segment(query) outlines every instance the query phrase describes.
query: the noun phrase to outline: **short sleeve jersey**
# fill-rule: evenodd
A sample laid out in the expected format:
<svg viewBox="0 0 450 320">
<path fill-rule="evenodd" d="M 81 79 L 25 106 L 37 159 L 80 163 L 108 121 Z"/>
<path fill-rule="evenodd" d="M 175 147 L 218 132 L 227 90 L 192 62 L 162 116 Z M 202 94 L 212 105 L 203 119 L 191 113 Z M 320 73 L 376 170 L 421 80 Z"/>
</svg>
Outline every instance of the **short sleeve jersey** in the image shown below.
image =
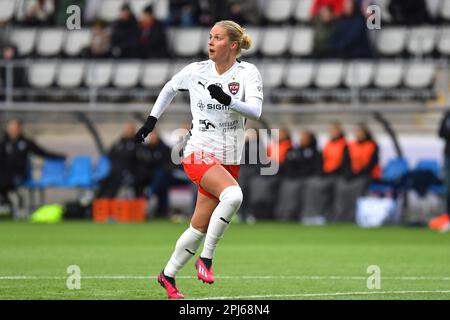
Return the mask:
<svg viewBox="0 0 450 320">
<path fill-rule="evenodd" d="M 239 113 L 220 103 L 211 97 L 207 87 L 213 83 L 221 87 L 225 93 L 238 100 L 246 102 L 249 97 L 254 97 L 263 100 L 263 87 L 261 75 L 256 67 L 250 63 L 237 60 L 232 67 L 224 73 L 219 75 L 212 60 L 191 63 L 174 76 L 168 83 L 175 90 L 188 90 L 190 97 L 190 105 L 192 116 L 192 124 L 191 135 L 184 149 L 184 157 L 195 151 L 203 151 L 213 155 L 224 164 L 239 164 L 244 146 L 246 118 Z"/>
</svg>

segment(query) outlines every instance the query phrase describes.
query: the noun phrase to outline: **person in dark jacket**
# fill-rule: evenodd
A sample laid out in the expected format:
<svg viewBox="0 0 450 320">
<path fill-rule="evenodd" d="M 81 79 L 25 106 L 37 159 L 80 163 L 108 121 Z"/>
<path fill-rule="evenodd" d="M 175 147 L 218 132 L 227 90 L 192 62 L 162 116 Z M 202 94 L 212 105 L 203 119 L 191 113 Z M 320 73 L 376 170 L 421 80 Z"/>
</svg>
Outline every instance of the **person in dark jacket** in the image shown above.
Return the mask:
<svg viewBox="0 0 450 320">
<path fill-rule="evenodd" d="M 325 145 L 322 151 L 322 171 L 320 176 L 312 178 L 307 188 L 305 199 L 305 204 L 303 212 L 303 218 L 304 222 L 316 224 L 323 224 L 326 219 L 331 219 L 334 215 L 336 204 L 339 200 L 335 196 L 338 181 L 348 170 L 350 164 L 348 146 L 342 126 L 339 122 L 332 122 L 329 128 L 330 139 Z"/>
<path fill-rule="evenodd" d="M 23 134 L 23 124 L 21 120 L 14 118 L 8 121 L 6 132 L 0 140 L 0 202 L 11 204 L 8 194 L 14 191 L 26 181 L 30 176 L 31 169 L 30 164 L 30 155 L 36 155 L 45 158 L 60 159 L 64 160 L 66 155 L 46 150 L 38 145 L 34 141 Z"/>
<path fill-rule="evenodd" d="M 366 20 L 362 13 L 357 0 L 345 0 L 344 3 L 342 15 L 335 20 L 334 29 L 329 38 L 331 52 L 333 52 L 335 58 L 350 59 L 372 58 L 373 56 L 372 51 L 367 32 Z"/>
<path fill-rule="evenodd" d="M 135 170 L 137 163 L 136 150 L 136 146 L 134 142 L 134 137 L 136 129 L 134 123 L 127 123 L 124 129 L 122 136 L 113 144 L 108 153 L 111 164 L 111 169 L 109 175 L 102 180 L 96 194 L 96 198 L 114 198 L 122 186 L 127 186 L 135 192 L 136 177 Z"/>
<path fill-rule="evenodd" d="M 166 34 L 165 27 L 163 23 L 159 21 L 153 13 L 153 7 L 150 5 L 145 8 L 140 19 L 139 24 L 139 32 L 138 47 L 139 57 L 144 59 L 149 58 L 162 58 L 167 57 L 168 53 Z"/>
<path fill-rule="evenodd" d="M 113 57 L 118 58 L 137 58 L 137 48 L 139 33 L 138 23 L 128 4 L 122 6 L 119 17 L 117 21 L 113 23 L 112 27 L 111 36 L 111 53 Z"/>
<path fill-rule="evenodd" d="M 442 231 L 450 231 L 450 222 L 449 224 L 450 218 L 450 111 L 447 111 L 444 115 L 441 122 L 438 133 L 440 138 L 444 139 L 445 143 L 444 155 L 445 171 L 445 177 L 444 175 L 445 183 L 445 195 L 446 203 L 447 217 L 443 217 L 444 223 L 438 228 Z"/>
<path fill-rule="evenodd" d="M 348 146 L 350 161 L 350 166 L 346 166 L 346 171 L 342 177 L 337 181 L 335 210 L 333 218 L 336 221 L 341 221 L 350 222 L 355 221 L 356 207 L 357 199 L 363 196 L 367 191 L 371 182 L 375 179 L 379 179 L 381 175 L 381 169 L 379 165 L 379 149 L 377 143 L 375 142 L 369 129 L 364 123 L 357 126 L 355 134 L 356 140 L 349 142 Z"/>
<path fill-rule="evenodd" d="M 283 164 L 280 168 L 280 173 L 282 181 L 279 190 L 277 204 L 275 208 L 275 215 L 276 219 L 285 221 L 294 220 L 300 220 L 305 200 L 304 198 L 311 178 L 321 173 L 322 161 L 321 153 L 318 149 L 315 134 L 308 130 L 303 130 L 300 135 L 300 146 L 291 147 L 287 152 L 285 160 Z"/>
<path fill-rule="evenodd" d="M 140 145 L 137 151 L 137 158 L 138 162 L 137 171 L 137 175 L 138 179 L 137 184 L 137 196 L 142 197 L 144 196 L 150 199 L 154 194 L 158 200 L 158 207 L 156 210 L 156 216 L 168 217 L 169 211 L 169 188 L 175 180 L 171 173 L 174 166 L 171 160 L 171 148 L 162 141 L 157 131 L 153 131 L 149 139 L 149 143 L 147 144 Z"/>
</svg>

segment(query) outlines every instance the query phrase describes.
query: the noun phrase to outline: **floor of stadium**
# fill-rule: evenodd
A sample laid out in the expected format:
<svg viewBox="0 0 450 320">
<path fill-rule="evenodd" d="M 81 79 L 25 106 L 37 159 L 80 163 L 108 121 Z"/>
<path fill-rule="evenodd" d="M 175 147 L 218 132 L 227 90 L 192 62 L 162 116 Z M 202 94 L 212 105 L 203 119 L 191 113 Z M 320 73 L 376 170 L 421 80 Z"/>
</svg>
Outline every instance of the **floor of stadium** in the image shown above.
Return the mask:
<svg viewBox="0 0 450 320">
<path fill-rule="evenodd" d="M 194 268 L 194 259 L 181 271 L 177 279 L 178 286 L 188 299 L 416 299 L 450 299 L 450 276 L 449 261 L 450 233 L 438 233 L 425 229 L 388 226 L 374 229 L 363 229 L 353 225 L 330 225 L 318 227 L 307 227 L 295 224 L 268 222 L 259 222 L 255 225 L 233 224 L 219 245 L 214 261 L 216 283 L 208 286 L 197 280 Z M 165 291 L 156 283 L 156 276 L 168 260 L 178 237 L 186 227 L 186 223 L 172 223 L 162 219 L 142 224 L 96 224 L 88 222 L 65 222 L 57 224 L 37 224 L 22 222 L 0 222 L 0 299 L 166 299 Z"/>
</svg>

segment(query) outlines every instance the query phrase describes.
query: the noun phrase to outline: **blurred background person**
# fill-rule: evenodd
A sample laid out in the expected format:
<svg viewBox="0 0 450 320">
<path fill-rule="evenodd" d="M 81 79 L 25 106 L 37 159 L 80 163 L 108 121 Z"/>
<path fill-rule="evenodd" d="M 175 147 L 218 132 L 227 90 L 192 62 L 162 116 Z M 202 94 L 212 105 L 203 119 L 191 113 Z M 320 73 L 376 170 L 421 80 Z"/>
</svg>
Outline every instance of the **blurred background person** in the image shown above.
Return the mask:
<svg viewBox="0 0 450 320">
<path fill-rule="evenodd" d="M 333 30 L 330 35 L 329 40 L 329 46 L 333 54 L 333 58 L 350 59 L 372 58 L 373 56 L 369 39 L 367 33 L 366 19 L 361 11 L 360 0 L 344 0 L 342 14 L 337 18 L 333 24 Z"/>
<path fill-rule="evenodd" d="M 323 163 L 322 168 L 322 173 L 320 177 L 314 178 L 310 181 L 305 199 L 304 214 L 304 221 L 308 220 L 307 223 L 316 224 L 323 224 L 326 219 L 331 219 L 334 214 L 334 208 L 337 202 L 342 199 L 335 198 L 337 183 L 344 174 L 348 172 L 348 167 L 350 164 L 348 146 L 344 131 L 341 124 L 336 121 L 330 124 L 329 129 L 329 133 L 330 139 L 326 143 L 323 149 L 322 154 Z"/>
<path fill-rule="evenodd" d="M 300 145 L 291 147 L 287 151 L 284 163 L 280 167 L 281 184 L 279 189 L 277 203 L 275 209 L 275 219 L 285 221 L 300 221 L 304 204 L 306 192 L 310 179 L 320 174 L 322 169 L 322 157 L 317 145 L 317 141 L 314 133 L 308 130 L 303 130 L 299 135 L 300 141 Z"/>
<path fill-rule="evenodd" d="M 252 178 L 250 184 L 250 205 L 255 214 L 257 219 L 274 219 L 274 210 L 277 199 L 280 180 L 279 174 L 271 175 L 263 175 L 259 174 Z M 292 147 L 292 142 L 290 134 L 287 128 L 281 128 L 278 135 L 270 137 L 271 141 L 268 143 L 265 155 L 268 159 L 263 163 L 276 162 L 279 168 L 284 163 L 286 156 L 287 150 Z"/>
<path fill-rule="evenodd" d="M 313 17 L 312 21 L 314 30 L 313 51 L 313 56 L 318 59 L 331 57 L 334 53 L 331 48 L 331 42 L 330 38 L 335 26 L 335 18 L 333 15 L 332 10 L 330 6 L 322 6 L 318 11 L 317 16 Z"/>
<path fill-rule="evenodd" d="M 111 199 L 116 197 L 121 187 L 126 187 L 134 193 L 136 184 L 136 175 L 135 171 L 137 166 L 137 157 L 136 155 L 137 147 L 134 141 L 134 136 L 136 131 L 136 127 L 134 123 L 127 123 L 124 128 L 121 136 L 111 147 L 107 155 L 109 157 L 111 165 L 111 169 L 108 175 L 101 181 L 95 196 L 97 198 L 106 198 Z"/>
<path fill-rule="evenodd" d="M 106 58 L 110 56 L 111 38 L 109 33 L 106 27 L 104 22 L 98 19 L 94 23 L 92 27 L 92 32 L 90 42 L 88 47 L 84 49 L 83 55 L 92 58 L 96 59 L 101 58 Z"/>
<path fill-rule="evenodd" d="M 438 218 L 438 229 L 442 231 L 450 231 L 450 111 L 446 111 L 443 116 L 440 124 L 438 133 L 439 137 L 445 141 L 444 158 L 444 181 L 445 193 L 444 191 L 445 199 L 445 206 L 447 211 L 442 215 Z"/>
<path fill-rule="evenodd" d="M 153 12 L 153 8 L 151 5 L 146 7 L 141 15 L 139 22 L 138 54 L 140 58 L 163 58 L 168 56 L 168 50 L 167 45 L 166 32 L 165 27 L 163 23 L 157 19 Z"/>
<path fill-rule="evenodd" d="M 119 19 L 113 23 L 111 30 L 111 52 L 113 57 L 118 58 L 137 58 L 137 48 L 139 36 L 139 30 L 138 23 L 129 5 L 124 3 L 120 10 Z"/>
<path fill-rule="evenodd" d="M 346 167 L 347 171 L 337 182 L 336 194 L 335 211 L 333 217 L 334 221 L 355 222 L 356 204 L 358 198 L 364 196 L 368 190 L 370 183 L 375 179 L 380 179 L 381 175 L 381 169 L 379 165 L 379 149 L 377 144 L 374 140 L 370 131 L 365 124 L 361 124 L 356 127 L 355 135 L 356 139 L 349 142 L 348 147 L 351 166 Z"/>
<path fill-rule="evenodd" d="M 30 155 L 34 155 L 45 158 L 65 160 L 65 155 L 60 153 L 52 152 L 45 149 L 40 146 L 24 134 L 22 121 L 16 118 L 13 118 L 7 122 L 6 131 L 0 139 L 0 202 L 12 205 L 8 194 L 15 191 L 19 187 L 30 177 L 31 163 Z"/>
<path fill-rule="evenodd" d="M 28 0 L 25 4 L 25 15 L 24 24 L 31 26 L 48 26 L 54 23 L 55 6 L 53 0 Z"/>
<path fill-rule="evenodd" d="M 145 197 L 150 200 L 155 195 L 158 203 L 155 212 L 155 216 L 160 217 L 168 217 L 169 213 L 169 188 L 173 181 L 172 172 L 173 167 L 171 159 L 171 148 L 161 140 L 159 133 L 155 130 L 150 135 L 148 143 L 138 145 L 137 154 L 137 160 L 138 162 L 136 170 L 137 180 L 137 197 Z"/>
<path fill-rule="evenodd" d="M 393 19 L 393 23 L 412 26 L 426 23 L 430 23 L 432 20 L 429 14 L 427 5 L 425 0 L 393 0 L 395 1 L 390 1 L 388 9 Z"/>
<path fill-rule="evenodd" d="M 229 19 L 234 21 L 242 25 L 258 25 L 261 21 L 260 9 L 256 0 L 227 0 L 228 3 Z"/>
<path fill-rule="evenodd" d="M 332 15 L 336 17 L 340 16 L 343 10 L 344 3 L 343 5 L 344 0 L 314 0 L 313 4 L 311 8 L 311 15 L 314 17 L 318 15 L 320 11 L 323 7 L 328 7 L 331 9 Z"/>
<path fill-rule="evenodd" d="M 169 0 L 169 16 L 167 20 L 168 24 L 174 26 L 190 27 L 197 26 L 199 22 L 198 21 L 199 17 L 198 16 L 198 1 L 194 0 Z"/>
</svg>

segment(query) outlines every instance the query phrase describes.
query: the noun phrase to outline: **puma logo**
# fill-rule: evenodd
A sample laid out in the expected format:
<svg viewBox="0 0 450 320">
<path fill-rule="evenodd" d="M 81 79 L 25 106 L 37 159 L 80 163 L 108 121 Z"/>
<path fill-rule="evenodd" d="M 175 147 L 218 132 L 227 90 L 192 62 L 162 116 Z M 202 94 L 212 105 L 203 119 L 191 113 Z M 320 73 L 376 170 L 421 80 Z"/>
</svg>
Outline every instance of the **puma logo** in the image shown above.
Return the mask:
<svg viewBox="0 0 450 320">
<path fill-rule="evenodd" d="M 200 85 L 205 89 L 206 89 L 205 86 L 206 85 L 201 82 L 199 80 L 198 83 Z"/>
</svg>

